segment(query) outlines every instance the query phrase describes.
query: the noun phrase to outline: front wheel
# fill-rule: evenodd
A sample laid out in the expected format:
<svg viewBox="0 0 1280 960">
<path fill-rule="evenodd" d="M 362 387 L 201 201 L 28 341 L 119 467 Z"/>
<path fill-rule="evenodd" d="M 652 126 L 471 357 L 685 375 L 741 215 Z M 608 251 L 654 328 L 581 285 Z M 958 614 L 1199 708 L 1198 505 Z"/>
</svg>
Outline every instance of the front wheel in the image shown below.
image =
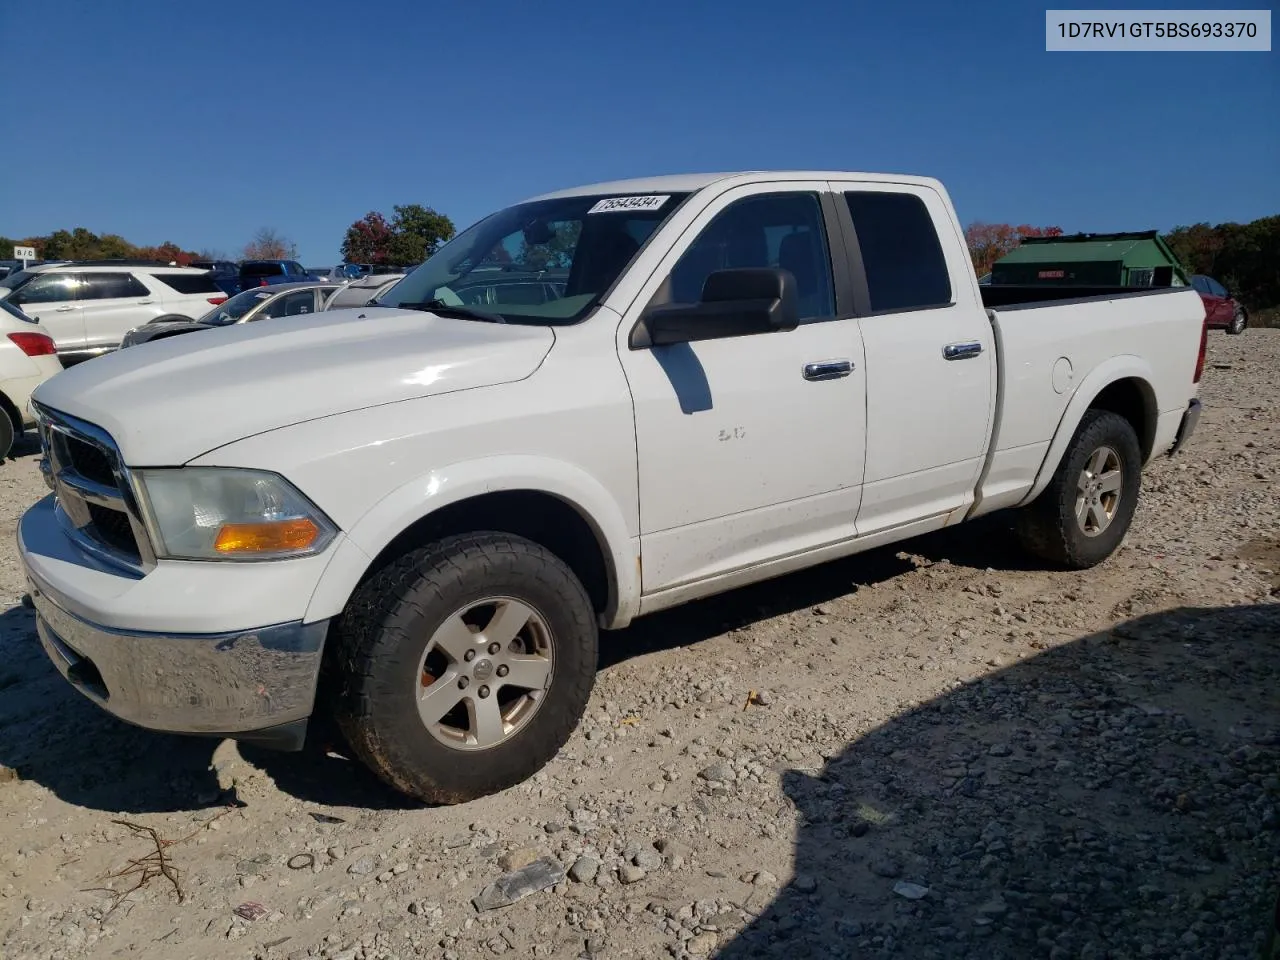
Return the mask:
<svg viewBox="0 0 1280 960">
<path fill-rule="evenodd" d="M 581 582 L 559 558 L 534 542 L 497 532 L 452 537 L 406 555 L 360 587 L 336 629 L 335 664 L 338 693 L 334 711 L 338 725 L 356 755 L 388 784 L 413 797 L 440 804 L 464 802 L 517 785 L 541 769 L 568 740 L 585 710 L 594 681 L 597 658 L 597 628 L 593 609 Z"/>
<path fill-rule="evenodd" d="M 1242 307 L 1237 304 L 1231 324 L 1227 328 L 1227 334 L 1237 335 L 1242 333 L 1247 328 L 1247 317 Z"/>
<path fill-rule="evenodd" d="M 1133 519 L 1141 486 L 1142 455 L 1135 430 L 1125 418 L 1106 410 L 1088 410 L 1051 480 L 1037 499 L 1019 512 L 1018 533 L 1025 547 L 1033 554 L 1053 564 L 1074 569 L 1087 569 L 1106 559 L 1119 547 Z"/>
</svg>

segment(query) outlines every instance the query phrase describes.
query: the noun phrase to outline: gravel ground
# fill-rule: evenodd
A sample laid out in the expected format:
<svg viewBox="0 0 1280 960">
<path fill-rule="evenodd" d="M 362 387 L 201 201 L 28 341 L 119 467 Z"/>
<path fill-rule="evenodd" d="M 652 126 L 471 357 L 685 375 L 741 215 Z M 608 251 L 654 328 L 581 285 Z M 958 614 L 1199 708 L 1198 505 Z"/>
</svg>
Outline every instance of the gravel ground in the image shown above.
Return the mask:
<svg viewBox="0 0 1280 960">
<path fill-rule="evenodd" d="M 1213 333 L 1202 395 L 1208 410 L 1190 448 L 1150 469 L 1130 539 L 1108 563 L 1085 573 L 1044 573 L 1021 558 L 998 517 L 660 615 L 603 640 L 605 663 L 586 720 L 561 755 L 530 783 L 469 805 L 429 810 L 402 801 L 333 750 L 287 755 L 133 730 L 98 711 L 62 683 L 37 646 L 11 546 L 0 558 L 0 779 L 0 958 L 342 958 L 630 957 L 1237 958 L 1255 956 L 1280 879 L 1280 495 L 1280 330 L 1250 330 L 1238 338 Z M 7 545 L 20 512 L 44 492 L 30 451 L 0 467 L 0 517 Z M 481 891 L 507 870 L 550 884 L 509 906 L 489 910 Z M 127 824 L 156 831 L 172 878 L 155 871 L 157 840 Z"/>
</svg>

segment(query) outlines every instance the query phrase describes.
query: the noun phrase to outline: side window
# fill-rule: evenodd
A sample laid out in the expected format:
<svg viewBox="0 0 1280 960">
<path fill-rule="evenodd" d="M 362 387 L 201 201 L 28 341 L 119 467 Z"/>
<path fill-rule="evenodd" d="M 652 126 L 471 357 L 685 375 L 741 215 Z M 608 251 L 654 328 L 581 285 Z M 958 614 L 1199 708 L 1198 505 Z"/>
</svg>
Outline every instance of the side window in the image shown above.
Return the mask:
<svg viewBox="0 0 1280 960">
<path fill-rule="evenodd" d="M 1195 290 L 1202 294 L 1210 294 L 1208 278 L 1201 275 L 1194 275 L 1191 279 Z"/>
<path fill-rule="evenodd" d="M 150 293 L 147 287 L 129 273 L 89 273 L 81 276 L 84 282 L 79 296 L 83 300 L 93 300 L 147 297 Z"/>
<path fill-rule="evenodd" d="M 666 286 L 670 302 L 693 303 L 700 299 L 704 283 L 711 273 L 724 269 L 751 267 L 770 267 L 788 270 L 795 276 L 800 303 L 800 316 L 804 321 L 835 317 L 832 270 L 819 198 L 815 193 L 781 193 L 750 196 L 725 207 L 702 231 L 672 269 Z"/>
<path fill-rule="evenodd" d="M 74 274 L 47 273 L 36 276 L 10 295 L 9 299 L 14 305 L 51 303 L 77 300 L 79 281 Z"/>
<path fill-rule="evenodd" d="M 952 296 L 950 277 L 933 221 L 922 199 L 914 194 L 864 191 L 845 192 L 845 198 L 854 224 L 869 291 L 871 311 L 875 313 L 911 310 L 950 304 Z"/>
<path fill-rule="evenodd" d="M 264 308 L 254 319 L 258 320 L 312 313 L 315 309 L 314 292 L 310 290 L 302 290 L 278 297 Z"/>
<path fill-rule="evenodd" d="M 1208 284 L 1211 294 L 1218 297 L 1225 298 L 1229 297 L 1229 293 L 1225 287 L 1213 278 L 1208 278 Z"/>
</svg>

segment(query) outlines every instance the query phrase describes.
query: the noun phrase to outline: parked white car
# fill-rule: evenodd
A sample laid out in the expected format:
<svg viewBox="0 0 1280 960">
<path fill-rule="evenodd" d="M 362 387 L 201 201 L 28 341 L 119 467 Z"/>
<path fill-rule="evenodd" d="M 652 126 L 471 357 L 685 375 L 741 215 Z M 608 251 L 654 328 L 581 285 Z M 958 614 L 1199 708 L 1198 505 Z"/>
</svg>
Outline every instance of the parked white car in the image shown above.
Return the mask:
<svg viewBox="0 0 1280 960">
<path fill-rule="evenodd" d="M 512 786 L 539 770 L 575 730 L 593 687 L 599 628 L 618 629 L 644 614 L 1012 507 L 1029 550 L 1055 567 L 1088 568 L 1110 556 L 1130 528 L 1145 465 L 1178 449 L 1197 425 L 1205 342 L 1205 308 L 1193 288 L 1032 291 L 978 286 L 948 193 L 932 178 L 834 172 L 756 173 L 629 180 L 556 192 L 502 210 L 460 233 L 374 305 L 224 328 L 123 352 L 63 373 L 35 391 L 53 494 L 25 513 L 17 535 L 44 648 L 70 682 L 109 712 L 142 726 L 298 746 L 313 712 L 334 714 L 353 752 L 396 789 L 433 802 L 458 802 Z M 516 299 L 463 300 L 472 272 L 563 275 L 553 300 L 515 283 Z"/>
<path fill-rule="evenodd" d="M 60 356 L 67 365 L 117 349 L 128 330 L 153 320 L 179 321 L 195 319 L 227 299 L 210 271 L 158 264 L 148 261 L 81 261 L 38 266 L 0 279 L 0 295 L 41 323 L 42 329 L 54 339 Z"/>
<path fill-rule="evenodd" d="M 326 310 L 332 310 L 363 306 L 387 293 L 391 288 L 404 279 L 405 274 L 371 274 L 349 282 L 329 299 L 325 307 Z"/>
<path fill-rule="evenodd" d="M 15 441 L 22 436 L 25 428 L 36 426 L 29 402 L 35 388 L 64 369 L 57 356 L 53 340 L 39 328 L 38 323 L 13 306 L 0 299 L 0 415 L 0 463 L 8 456 Z"/>
</svg>

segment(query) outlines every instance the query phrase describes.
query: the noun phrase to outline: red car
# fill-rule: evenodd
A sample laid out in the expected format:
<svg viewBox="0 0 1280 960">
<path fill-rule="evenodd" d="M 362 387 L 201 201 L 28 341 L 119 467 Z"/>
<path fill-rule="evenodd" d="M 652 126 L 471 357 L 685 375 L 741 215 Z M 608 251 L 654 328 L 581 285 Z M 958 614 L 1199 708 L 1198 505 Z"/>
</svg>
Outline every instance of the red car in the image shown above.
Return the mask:
<svg viewBox="0 0 1280 960">
<path fill-rule="evenodd" d="M 1247 326 L 1248 320 L 1245 308 L 1222 284 L 1210 277 L 1203 275 L 1192 275 L 1191 280 L 1193 286 L 1201 296 L 1206 312 L 1206 325 L 1210 328 L 1225 329 L 1228 334 L 1240 334 Z"/>
</svg>

